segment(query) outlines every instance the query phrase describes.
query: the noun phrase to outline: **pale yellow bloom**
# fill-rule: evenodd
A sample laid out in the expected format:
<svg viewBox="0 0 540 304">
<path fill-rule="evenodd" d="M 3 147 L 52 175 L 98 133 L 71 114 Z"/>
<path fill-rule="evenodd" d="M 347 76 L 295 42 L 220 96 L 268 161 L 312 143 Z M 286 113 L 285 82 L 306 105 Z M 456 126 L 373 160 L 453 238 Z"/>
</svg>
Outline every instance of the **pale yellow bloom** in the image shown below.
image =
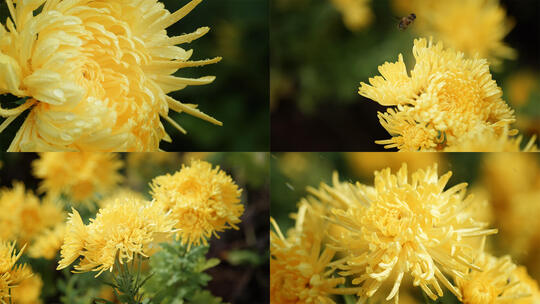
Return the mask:
<svg viewBox="0 0 540 304">
<path fill-rule="evenodd" d="M 82 257 L 78 265 L 75 265 L 75 272 L 83 272 L 96 271 L 98 276 L 104 271 L 108 270 L 112 272 L 115 262 L 126 263 L 132 261 L 137 254 L 146 257 L 151 255 L 159 248 L 158 243 L 167 241 L 174 231 L 173 226 L 177 223 L 166 214 L 153 202 L 149 202 L 127 198 L 119 199 L 99 210 L 96 216 L 88 225 L 84 225 L 78 212 L 74 208 L 67 224 L 67 230 L 61 250 L 62 259 L 59 261 L 58 270 L 68 267 L 72 263 L 80 256 Z"/>
<path fill-rule="evenodd" d="M 146 199 L 144 195 L 138 192 L 132 190 L 128 188 L 117 188 L 117 189 L 113 191 L 110 195 L 98 201 L 97 203 L 100 208 L 102 208 L 115 202 L 119 199 L 121 199 L 125 198 L 130 200 L 132 199 L 141 201 Z"/>
<path fill-rule="evenodd" d="M 358 295 L 364 298 L 374 296 L 382 285 L 387 282 L 392 282 L 393 286 L 385 300 L 393 299 L 398 303 L 400 287 L 405 276 L 412 277 L 414 286 L 419 286 L 430 298 L 435 299 L 443 295 L 441 283 L 457 296 L 461 297 L 461 292 L 448 280 L 447 275 L 463 276 L 468 267 L 475 267 L 470 253 L 472 249 L 468 240 L 481 236 L 496 233 L 497 229 L 485 229 L 487 223 L 478 222 L 471 217 L 472 213 L 470 208 L 474 201 L 474 196 L 466 196 L 466 184 L 462 183 L 445 190 L 448 181 L 453 173 L 449 172 L 441 177 L 437 176 L 437 165 L 415 172 L 409 176 L 405 165 L 395 174 L 391 174 L 389 168 L 375 172 L 374 186 L 368 186 L 357 183 L 348 187 L 354 194 L 355 200 L 350 200 L 334 191 L 335 199 L 348 207 L 332 209 L 333 221 L 349 231 L 348 238 L 341 241 L 341 250 L 348 254 L 346 265 L 341 267 L 344 271 L 339 273 L 344 276 L 352 276 L 352 284 L 361 285 Z"/>
<path fill-rule="evenodd" d="M 370 7 L 370 0 L 332 0 L 332 2 L 336 8 L 342 13 L 343 17 L 343 21 L 345 25 L 349 30 L 353 31 L 357 31 L 364 28 L 369 25 L 373 21 L 374 17 L 373 13 Z"/>
<path fill-rule="evenodd" d="M 483 245 L 481 251 L 476 256 L 475 263 L 481 268 L 477 269 L 469 269 L 467 273 L 463 276 L 457 276 L 455 280 L 456 286 L 460 289 L 462 296 L 461 300 L 463 304 L 499 304 L 522 303 L 533 303 L 526 300 L 532 300 L 529 286 L 523 285 L 516 273 L 517 267 L 512 261 L 509 255 L 499 258 L 495 257 L 483 252 Z"/>
<path fill-rule="evenodd" d="M 32 163 L 33 169 L 33 174 L 37 177 L 43 179 L 40 185 L 40 191 L 45 192 L 52 197 L 57 197 L 62 194 L 66 195 L 76 203 L 86 201 L 96 197 L 99 194 L 105 194 L 113 189 L 122 180 L 122 176 L 118 172 L 124 165 L 117 154 L 107 153 L 101 153 L 81 152 L 83 153 L 69 152 L 60 153 L 56 152 L 49 152 L 47 153 L 41 153 L 39 158 Z"/>
<path fill-rule="evenodd" d="M 17 287 L 12 290 L 12 298 L 13 304 L 41 304 L 42 302 L 39 297 L 40 297 L 43 284 L 41 277 L 37 274 L 33 274 L 32 276 L 21 281 Z M 29 269 L 27 271 L 30 275 L 32 270 Z"/>
<path fill-rule="evenodd" d="M 282 234 L 276 222 L 271 219 L 275 231 L 270 231 L 270 293 L 271 303 L 296 304 L 318 303 L 325 304 L 333 304 L 332 295 L 354 293 L 355 289 L 337 287 L 345 282 L 345 278 L 332 276 L 337 265 L 332 260 L 336 251 L 328 247 L 323 248 L 322 242 L 323 232 L 322 227 L 315 224 L 323 224 L 322 218 L 315 214 L 309 214 L 312 212 L 307 204 L 302 204 L 297 215 L 295 228 L 289 231 L 287 239 Z"/>
<path fill-rule="evenodd" d="M 501 6 L 498 0 L 462 0 L 442 1 L 420 0 L 411 0 L 409 4 L 407 14 L 413 12 L 418 16 L 412 29 L 422 36 L 432 36 L 441 41 L 449 47 L 464 53 L 467 57 L 472 58 L 476 56 L 487 59 L 490 65 L 498 66 L 503 59 L 515 59 L 517 55 L 516 51 L 504 43 L 503 39 L 513 27 L 514 23 L 506 14 L 505 10 Z M 397 6 L 405 9 L 404 5 Z"/>
<path fill-rule="evenodd" d="M 62 223 L 55 226 L 55 227 L 48 229 L 37 236 L 32 244 L 29 248 L 28 252 L 29 256 L 34 258 L 38 258 L 42 257 L 46 259 L 54 259 L 59 251 L 64 241 L 65 234 L 66 230 L 66 224 Z"/>
<path fill-rule="evenodd" d="M 27 265 L 22 265 L 15 266 L 15 264 L 22 254 L 23 249 L 17 254 L 15 250 L 15 243 L 11 243 L 0 241 L 0 303 L 5 304 L 10 303 L 9 294 L 10 293 L 9 289 L 16 288 L 18 284 L 32 276 L 32 273 Z"/>
<path fill-rule="evenodd" d="M 515 120 L 513 112 L 501 98 L 502 92 L 491 76 L 486 59 L 464 59 L 463 53 L 450 49 L 443 49 L 443 43 L 433 44 L 432 40 L 414 39 L 413 54 L 417 62 L 408 75 L 401 53 L 395 63 L 385 63 L 379 67 L 380 75 L 369 79 L 370 85 L 362 82 L 358 93 L 385 106 L 392 106 L 387 112 L 378 114 L 382 126 L 393 136 L 391 139 L 376 141 L 388 148 L 396 147 L 400 150 L 407 151 L 425 150 L 430 151 L 439 150 L 455 145 L 462 137 L 481 129 L 488 129 L 498 135 Z M 517 130 L 509 130 L 508 135 L 515 135 Z"/>
<path fill-rule="evenodd" d="M 57 224 L 63 222 L 65 216 L 61 206 L 54 201 L 47 199 L 41 203 L 35 195 L 29 191 L 25 191 L 24 185 L 20 183 L 15 183 L 12 189 L 2 189 L 0 192 L 0 209 L 7 212 L 0 212 L 0 240 L 18 240 L 22 244 L 30 243 L 43 230 L 52 227 Z"/>
<path fill-rule="evenodd" d="M 196 160 L 189 166 L 182 166 L 181 170 L 172 175 L 168 174 L 156 177 L 151 184 L 151 193 L 153 197 L 162 208 L 171 214 L 177 221 L 176 228 L 178 228 L 177 238 L 180 238 L 183 244 L 188 244 L 188 248 L 193 245 L 207 244 L 207 240 L 213 235 L 219 237 L 217 233 L 229 228 L 238 229 L 237 224 L 241 221 L 239 217 L 244 213 L 244 207 L 240 200 L 241 191 L 229 175 L 220 170 L 219 166 L 215 168 L 208 162 Z"/>
<path fill-rule="evenodd" d="M 169 117 L 169 110 L 186 113 L 217 124 L 221 123 L 198 110 L 196 105 L 181 103 L 166 94 L 194 85 L 210 84 L 215 77 L 188 78 L 173 76 L 179 69 L 206 65 L 220 61 L 220 57 L 197 61 L 189 60 L 194 52 L 177 46 L 198 39 L 209 31 L 209 27 L 202 27 L 191 33 L 169 37 L 165 29 L 181 20 L 203 0 L 193 0 L 172 14 L 157 0 L 70 1 L 46 0 L 15 1 L 7 0 L 7 4 L 11 15 L 4 26 L 0 24 L 0 94 L 9 93 L 25 99 L 23 104 L 13 109 L 0 109 L 0 115 L 7 118 L 0 127 L 0 132 L 25 110 L 30 109 L 29 114 L 10 145 L 10 151 L 157 151 L 161 140 L 171 141 L 160 120 L 160 116 L 184 133 L 184 129 Z"/>
</svg>

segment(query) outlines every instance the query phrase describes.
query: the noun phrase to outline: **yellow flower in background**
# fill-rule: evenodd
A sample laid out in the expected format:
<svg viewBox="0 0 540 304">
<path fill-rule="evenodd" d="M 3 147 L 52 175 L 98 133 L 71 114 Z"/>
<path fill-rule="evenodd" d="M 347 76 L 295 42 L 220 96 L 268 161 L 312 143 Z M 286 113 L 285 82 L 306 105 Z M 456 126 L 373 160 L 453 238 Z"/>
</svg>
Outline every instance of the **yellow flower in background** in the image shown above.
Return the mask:
<svg viewBox="0 0 540 304">
<path fill-rule="evenodd" d="M 378 67 L 381 75 L 369 79 L 369 84 L 361 83 L 359 94 L 375 101 L 384 106 L 392 106 L 387 112 L 378 114 L 382 126 L 393 136 L 391 139 L 375 141 L 389 149 L 395 147 L 403 151 L 434 151 L 453 146 L 465 135 L 487 129 L 498 135 L 515 120 L 513 112 L 501 98 L 502 92 L 491 76 L 486 59 L 464 59 L 463 53 L 450 49 L 443 49 L 443 43 L 433 44 L 432 40 L 414 39 L 413 54 L 417 62 L 408 75 L 401 53 L 395 63 L 385 63 Z M 515 135 L 517 130 L 509 130 L 508 135 Z"/>
<path fill-rule="evenodd" d="M 513 275 L 516 280 L 520 281 L 519 292 L 524 295 L 529 295 L 531 296 L 521 298 L 512 302 L 518 304 L 536 304 L 540 303 L 540 290 L 538 284 L 538 282 L 531 278 L 528 273 L 526 268 L 522 266 L 518 266 L 515 271 L 514 269 Z"/>
<path fill-rule="evenodd" d="M 465 304 L 484 304 L 527 303 L 520 301 L 524 300 L 531 299 L 531 294 L 527 292 L 527 286 L 523 286 L 516 274 L 517 267 L 512 261 L 510 256 L 506 256 L 499 258 L 483 253 L 483 247 L 474 262 L 479 265 L 482 270 L 469 269 L 466 275 L 456 277 L 455 282 L 461 292 L 462 296 L 461 302 Z"/>
<path fill-rule="evenodd" d="M 304 223 L 304 219 L 309 218 L 315 219 L 314 223 L 323 223 L 316 219 L 316 215 L 307 215 L 308 205 L 303 204 L 297 215 L 295 228 L 290 231 L 286 239 L 276 222 L 270 219 L 275 231 L 270 231 L 270 293 L 271 303 L 282 303 L 286 304 L 301 303 L 311 303 L 334 304 L 332 296 L 338 294 L 351 294 L 355 292 L 355 288 L 338 288 L 338 285 L 345 284 L 345 278 L 331 276 L 337 265 L 331 263 L 336 251 L 328 247 L 322 248 L 321 240 L 323 235 L 319 227 Z"/>
<path fill-rule="evenodd" d="M 503 59 L 515 59 L 517 55 L 516 51 L 503 42 L 504 37 L 508 34 L 513 27 L 513 23 L 506 15 L 498 0 L 461 0 L 445 1 L 413 0 L 412 11 L 416 13 L 417 17 L 415 29 L 422 36 L 432 36 L 449 47 L 464 53 L 467 57 L 472 58 L 476 56 L 487 59 L 490 65 L 499 65 Z"/>
<path fill-rule="evenodd" d="M 41 153 L 39 158 L 32 163 L 33 169 L 33 174 L 37 177 L 42 179 L 39 190 L 47 193 L 48 196 L 57 197 L 62 194 L 67 195 L 76 202 L 83 202 L 94 198 L 99 194 L 105 194 L 111 191 L 123 179 L 118 170 L 124 166 L 123 162 L 117 154 L 107 153 L 77 153 L 73 152 L 53 153 Z"/>
<path fill-rule="evenodd" d="M 345 25 L 349 30 L 353 31 L 357 31 L 364 28 L 369 25 L 372 21 L 374 17 L 373 13 L 370 7 L 370 0 L 332 0 L 332 2 L 336 8 L 342 13 L 343 17 L 343 21 Z"/>
<path fill-rule="evenodd" d="M 151 184 L 151 195 L 164 210 L 171 213 L 173 218 L 177 221 L 176 228 L 178 229 L 177 238 L 181 239 L 182 244 L 188 244 L 188 249 L 193 245 L 207 244 L 207 240 L 213 235 L 219 238 L 217 233 L 229 228 L 238 229 L 237 224 L 241 222 L 240 217 L 245 210 L 240 200 L 241 191 L 229 175 L 220 170 L 219 166 L 212 168 L 212 164 L 195 159 L 190 166 L 182 166 L 181 170 L 172 175 L 168 174 L 156 177 Z"/>
<path fill-rule="evenodd" d="M 14 289 L 19 284 L 33 275 L 32 273 L 26 264 L 15 266 L 15 264 L 22 254 L 23 249 L 17 254 L 15 250 L 15 242 L 11 243 L 0 241 L 0 303 L 4 304 L 11 303 L 10 298 L 10 289 Z"/>
<path fill-rule="evenodd" d="M 18 286 L 12 290 L 12 298 L 14 304 L 41 304 L 42 302 L 40 299 L 41 291 L 43 284 L 41 277 L 37 274 L 33 274 L 31 277 L 27 278 L 20 282 Z M 31 273 L 30 268 L 27 272 Z"/>
<path fill-rule="evenodd" d="M 190 60 L 193 50 L 187 50 L 176 45 L 189 43 L 209 32 L 209 27 L 202 27 L 191 33 L 169 37 L 165 29 L 181 20 L 203 0 L 193 0 L 172 14 L 157 0 L 129 1 L 91 1 L 85 0 L 67 1 L 45 0 L 17 1 L 7 0 L 7 4 L 11 15 L 4 26 L 0 25 L 0 94 L 9 93 L 24 99 L 24 103 L 13 109 L 0 109 L 0 115 L 7 118 L 0 127 L 0 132 L 25 110 L 30 109 L 29 114 L 10 145 L 10 151 L 157 151 L 161 140 L 171 141 L 160 120 L 160 116 L 184 133 L 184 129 L 169 117 L 169 110 L 186 113 L 219 125 L 221 123 L 198 110 L 196 105 L 181 103 L 166 94 L 193 85 L 211 84 L 215 77 L 188 78 L 173 76 L 179 69 L 206 65 L 220 61 L 220 57 L 197 61 Z"/>
<path fill-rule="evenodd" d="M 508 95 L 508 99 L 509 103 L 517 107 L 521 107 L 525 105 L 529 100 L 531 94 L 535 89 L 539 91 L 540 80 L 536 74 L 530 71 L 526 70 L 522 70 L 517 72 L 510 75 L 506 80 L 506 84 L 507 88 L 505 91 Z"/>
<path fill-rule="evenodd" d="M 403 280 L 407 276 L 412 277 L 414 287 L 418 286 L 433 300 L 443 295 L 441 283 L 460 299 L 461 291 L 448 280 L 447 275 L 463 276 L 468 267 L 478 268 L 471 257 L 472 248 L 469 241 L 485 235 L 496 233 L 497 229 L 485 229 L 486 223 L 479 222 L 472 218 L 470 207 L 474 202 L 474 196 L 466 196 L 466 183 L 462 183 L 445 190 L 452 173 L 438 177 L 436 164 L 424 170 L 418 170 L 409 176 L 405 163 L 396 174 L 392 174 L 389 168 L 375 172 L 374 187 L 360 184 L 352 185 L 358 199 L 346 208 L 332 210 L 334 222 L 349 231 L 349 238 L 341 242 L 348 245 L 341 249 L 349 254 L 340 274 L 344 276 L 352 276 L 352 284 L 361 285 L 358 295 L 364 298 L 374 296 L 384 283 L 391 282 L 393 286 L 386 299 L 399 301 L 399 290 Z M 351 247 L 366 248 L 355 252 Z"/>
<path fill-rule="evenodd" d="M 28 244 L 32 242 L 36 236 L 40 234 L 43 230 L 54 226 L 64 221 L 65 216 L 61 206 L 54 201 L 47 199 L 40 203 L 39 199 L 30 191 L 26 191 L 24 185 L 20 183 L 15 183 L 12 189 L 5 188 L 0 191 L 0 209 L 7 211 L 0 213 L 0 240 L 18 240 L 20 244 Z"/>
<path fill-rule="evenodd" d="M 524 194 L 536 191 L 540 186 L 540 164 L 534 153 L 495 153 L 487 155 L 483 160 L 481 170 L 482 174 L 482 182 L 490 195 L 490 200 L 493 205 L 498 219 L 504 220 L 510 211 L 512 198 L 519 194 Z"/>
<path fill-rule="evenodd" d="M 78 212 L 74 208 L 67 224 L 67 230 L 61 250 L 62 259 L 59 261 L 58 270 L 68 267 L 72 263 L 80 256 L 82 257 L 74 272 L 86 272 L 93 271 L 98 272 L 96 278 L 104 271 L 108 270 L 112 272 L 115 262 L 126 263 L 131 261 L 138 255 L 147 257 L 153 254 L 159 247 L 159 243 L 167 241 L 173 234 L 173 226 L 177 223 L 153 203 L 134 199 L 124 198 L 116 201 L 99 210 L 96 216 L 88 225 L 84 225 Z"/>
<path fill-rule="evenodd" d="M 52 228 L 48 229 L 37 236 L 32 244 L 29 248 L 28 252 L 29 256 L 34 258 L 38 258 L 42 257 L 46 259 L 54 259 L 59 251 L 63 243 L 66 230 L 66 224 L 62 223 L 57 225 Z"/>
<path fill-rule="evenodd" d="M 417 169 L 424 168 L 436 162 L 441 164 L 441 157 L 439 153 L 423 153 L 421 154 L 404 152 L 395 154 L 381 153 L 366 153 L 350 152 L 345 154 L 350 167 L 359 176 L 372 175 L 373 171 L 389 167 L 393 170 L 397 170 L 401 167 L 402 163 L 407 163 L 408 168 L 412 171 L 416 171 Z"/>
</svg>

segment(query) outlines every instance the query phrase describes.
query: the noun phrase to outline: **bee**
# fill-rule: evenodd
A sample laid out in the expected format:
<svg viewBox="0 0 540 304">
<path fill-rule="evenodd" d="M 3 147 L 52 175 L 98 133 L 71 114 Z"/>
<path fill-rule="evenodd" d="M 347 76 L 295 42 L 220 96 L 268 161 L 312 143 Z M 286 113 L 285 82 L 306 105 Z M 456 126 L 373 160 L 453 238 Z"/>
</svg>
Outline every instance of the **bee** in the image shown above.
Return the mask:
<svg viewBox="0 0 540 304">
<path fill-rule="evenodd" d="M 411 14 L 405 17 L 399 18 L 401 19 L 397 18 L 400 20 L 398 25 L 398 29 L 403 30 L 407 29 L 408 26 L 416 19 L 416 15 L 413 13 L 411 13 Z"/>
</svg>

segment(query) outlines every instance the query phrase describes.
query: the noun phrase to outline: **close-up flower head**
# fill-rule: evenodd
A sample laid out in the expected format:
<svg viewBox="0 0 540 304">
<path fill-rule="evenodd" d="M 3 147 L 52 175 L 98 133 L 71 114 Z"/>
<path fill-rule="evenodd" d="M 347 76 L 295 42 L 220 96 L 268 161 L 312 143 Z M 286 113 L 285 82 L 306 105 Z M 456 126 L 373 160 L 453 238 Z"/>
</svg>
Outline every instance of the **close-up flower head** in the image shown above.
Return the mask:
<svg viewBox="0 0 540 304">
<path fill-rule="evenodd" d="M 264 137 L 250 142 L 243 139 L 230 140 L 230 135 L 249 124 L 259 136 L 268 129 L 267 120 L 251 121 L 253 117 L 262 117 L 269 112 L 260 102 L 254 102 L 254 96 L 261 100 L 267 92 L 267 75 L 250 77 L 250 73 L 261 70 L 263 62 L 260 58 L 267 56 L 266 40 L 267 26 L 265 16 L 264 0 L 256 0 L 240 13 L 241 2 L 233 1 L 218 3 L 200 0 L 166 0 L 100 1 L 36 0 L 29 1 L 7 0 L 0 3 L 0 107 L 2 142 L 1 149 L 15 152 L 74 151 L 128 152 L 133 151 L 191 150 L 195 147 L 222 151 L 227 145 L 249 147 L 245 150 L 262 150 Z M 251 78 L 243 83 L 253 88 L 240 91 L 232 88 L 241 78 Z M 239 59 L 253 70 L 237 68 Z M 222 14 L 213 14 L 218 9 Z"/>
<path fill-rule="evenodd" d="M 241 190 L 230 177 L 218 167 L 214 168 L 207 162 L 196 160 L 189 166 L 183 166 L 181 170 L 171 175 L 165 175 L 157 177 L 152 181 L 152 196 L 163 210 L 170 213 L 177 222 L 175 226 L 178 230 L 177 237 L 189 248 L 193 245 L 207 244 L 207 240 L 213 236 L 220 237 L 217 233 L 229 228 L 238 229 L 237 225 L 240 221 L 240 217 L 244 212 L 244 207 L 240 201 Z"/>
<path fill-rule="evenodd" d="M 429 151 L 496 152 L 536 151 L 540 129 L 540 62 L 538 58 L 540 38 L 536 17 L 538 2 L 534 0 L 513 1 L 509 0 L 381 0 L 377 1 L 351 0 L 292 0 L 271 2 L 272 21 L 271 25 L 270 98 L 272 126 L 272 148 L 276 151 Z"/>
<path fill-rule="evenodd" d="M 84 225 L 79 213 L 74 209 L 70 214 L 61 251 L 62 258 L 59 263 L 57 270 L 65 268 L 82 256 L 79 264 L 74 267 L 77 272 L 95 271 L 97 277 L 104 271 L 113 271 L 115 263 L 129 263 L 139 255 L 146 257 L 151 255 L 160 242 L 166 242 L 172 235 L 175 222 L 171 217 L 159 208 L 156 208 L 155 203 L 127 198 L 128 199 L 118 199 L 113 203 L 99 210 L 95 218 L 91 220 L 89 225 Z"/>
<path fill-rule="evenodd" d="M 424 39 L 414 40 L 412 52 L 416 61 L 415 66 L 408 73 L 401 54 L 395 63 L 385 63 L 379 67 L 380 75 L 370 79 L 368 84 L 362 82 L 358 93 L 385 106 L 394 106 L 384 113 L 377 114 L 381 124 L 393 137 L 388 140 L 381 140 L 376 143 L 384 144 L 386 148 L 397 148 L 404 151 L 441 150 L 447 147 L 452 147 L 462 139 L 472 133 L 501 135 L 515 119 L 512 109 L 501 99 L 502 91 L 491 77 L 486 59 L 465 59 L 463 53 L 456 52 L 451 49 L 444 49 L 443 44 Z M 516 133 L 511 130 L 508 135 Z"/>
<path fill-rule="evenodd" d="M 204 60 L 190 60 L 193 52 L 178 46 L 192 41 L 209 32 L 209 27 L 201 27 L 192 33 L 169 37 L 165 29 L 179 21 L 197 6 L 202 0 L 193 0 L 180 9 L 171 13 L 155 0 L 139 1 L 13 1 L 6 2 L 12 16 L 0 29 L 0 59 L 2 66 L 0 77 L 0 94 L 10 93 L 22 99 L 22 103 L 15 108 L 2 109 L 2 116 L 6 117 L 3 128 L 25 110 L 31 111 L 10 145 L 9 151 L 81 151 L 151 151 L 158 150 L 160 141 L 172 139 L 165 131 L 160 119 L 162 117 L 181 131 L 186 132 L 169 115 L 169 111 L 184 112 L 220 125 L 221 123 L 198 110 L 195 105 L 185 104 L 166 94 L 193 85 L 204 85 L 212 82 L 215 77 L 207 76 L 198 78 L 178 77 L 171 74 L 182 68 L 205 65 L 220 61 L 221 57 Z M 40 7 L 40 12 L 34 13 Z"/>
<path fill-rule="evenodd" d="M 463 153 L 430 154 L 419 153 L 354 153 L 297 153 L 297 158 L 310 159 L 310 165 L 294 174 L 282 169 L 281 158 L 290 154 L 276 154 L 272 171 L 272 222 L 275 230 L 271 232 L 271 283 L 278 287 L 271 289 L 271 303 L 284 303 L 281 298 L 292 298 L 290 294 L 318 296 L 325 300 L 299 298 L 296 303 L 436 303 L 469 304 L 537 303 L 539 297 L 537 251 L 534 246 L 538 240 L 538 227 L 531 218 L 540 215 L 535 198 L 538 188 L 537 169 L 540 158 L 534 154 L 523 159 L 518 153 L 505 153 L 505 159 L 496 158 L 499 154 Z M 512 174 L 500 175 L 496 173 L 501 163 L 520 162 L 529 160 L 528 166 L 515 167 Z M 490 175 L 509 184 L 502 191 L 512 199 L 505 199 L 492 188 L 493 179 Z M 514 188 L 513 176 L 527 175 L 527 183 L 517 181 Z M 303 176 L 319 175 L 319 187 Z M 372 164 L 359 167 L 345 159 Z M 427 156 L 431 163 L 421 166 Z M 513 188 L 521 189 L 521 193 L 513 192 Z M 509 201 L 504 210 L 504 203 L 495 201 Z M 485 168 L 492 168 L 488 175 Z M 287 237 L 280 231 L 288 231 Z"/>
</svg>

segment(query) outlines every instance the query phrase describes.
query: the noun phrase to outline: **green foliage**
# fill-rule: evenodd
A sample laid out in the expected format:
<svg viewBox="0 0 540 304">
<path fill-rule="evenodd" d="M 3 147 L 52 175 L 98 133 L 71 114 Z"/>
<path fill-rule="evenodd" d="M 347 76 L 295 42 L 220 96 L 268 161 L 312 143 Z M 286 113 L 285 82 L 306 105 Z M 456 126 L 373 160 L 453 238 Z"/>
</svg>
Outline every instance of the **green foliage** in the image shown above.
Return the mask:
<svg viewBox="0 0 540 304">
<path fill-rule="evenodd" d="M 268 257 L 264 257 L 260 256 L 257 252 L 255 252 L 248 250 L 236 250 L 228 253 L 227 257 L 227 261 L 232 265 L 240 265 L 245 264 L 257 266 L 262 264 L 268 261 Z"/>
<path fill-rule="evenodd" d="M 214 258 L 206 259 L 205 254 L 209 251 L 207 246 L 192 247 L 190 251 L 178 241 L 170 243 L 165 243 L 161 245 L 163 249 L 150 258 L 150 264 L 153 275 L 144 287 L 144 292 L 152 299 L 152 303 L 175 304 L 182 304 L 186 303 L 197 304 L 217 304 L 222 303 L 220 298 L 215 297 L 209 292 L 203 289 L 212 278 L 203 271 L 218 265 L 220 260 Z"/>
<path fill-rule="evenodd" d="M 63 271 L 65 278 L 64 280 L 59 280 L 57 284 L 58 289 L 62 295 L 60 298 L 62 304 L 91 304 L 98 294 L 99 290 L 102 285 L 100 281 L 95 279 L 93 273 L 72 274 L 69 270 L 65 269 Z"/>
</svg>

